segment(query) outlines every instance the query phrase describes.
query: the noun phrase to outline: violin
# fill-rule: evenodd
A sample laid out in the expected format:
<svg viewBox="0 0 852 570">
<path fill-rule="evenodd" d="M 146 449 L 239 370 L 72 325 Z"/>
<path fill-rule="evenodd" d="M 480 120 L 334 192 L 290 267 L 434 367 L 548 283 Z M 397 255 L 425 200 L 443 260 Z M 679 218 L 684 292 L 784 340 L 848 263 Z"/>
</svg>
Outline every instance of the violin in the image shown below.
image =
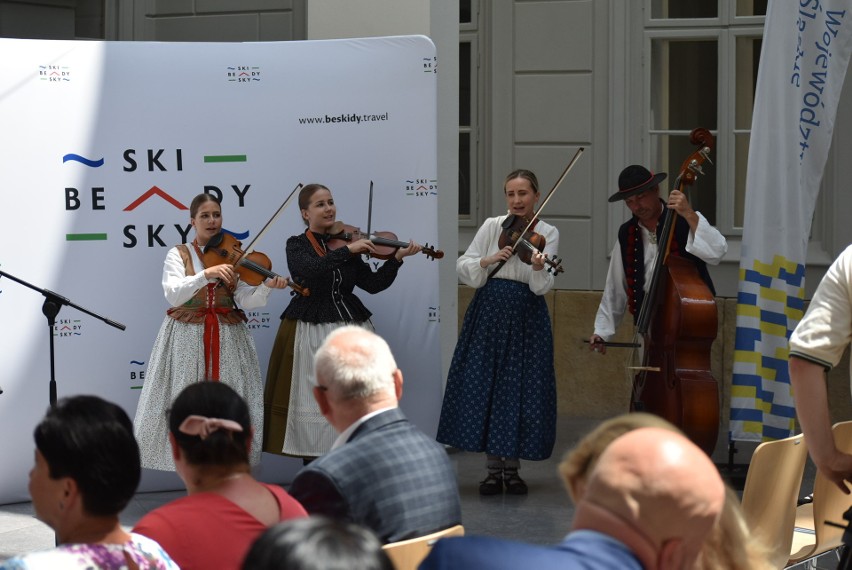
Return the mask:
<svg viewBox="0 0 852 570">
<path fill-rule="evenodd" d="M 537 221 L 531 225 L 528 218 L 511 214 L 504 221 L 502 225 L 503 229 L 498 240 L 498 245 L 501 250 L 505 247 L 518 245 L 515 250 L 520 260 L 531 266 L 533 254 L 541 253 L 547 241 L 541 234 L 532 231 Z M 550 273 L 557 275 L 564 271 L 559 257 L 555 256 L 551 258 L 544 254 L 544 261 L 547 266 L 546 270 Z M 522 235 L 520 234 L 529 226 L 528 230 Z"/>
<path fill-rule="evenodd" d="M 400 241 L 394 233 L 388 231 L 374 232 L 370 235 L 364 233 L 358 228 L 338 221 L 333 224 L 328 233 L 329 237 L 327 245 L 330 249 L 338 249 L 351 243 L 363 239 L 369 239 L 376 247 L 376 252 L 370 255 L 376 258 L 386 260 L 394 256 L 398 249 L 408 247 L 409 243 Z M 421 253 L 425 254 L 429 259 L 441 259 L 444 255 L 443 251 L 434 249 L 427 244 L 422 246 Z"/>
<path fill-rule="evenodd" d="M 271 271 L 272 264 L 267 255 L 257 251 L 253 251 L 247 254 L 241 249 L 242 243 L 229 233 L 222 231 L 216 235 L 204 246 L 202 260 L 206 267 L 210 267 L 224 263 L 235 264 L 234 270 L 245 283 L 254 286 L 258 285 L 266 279 L 278 277 L 279 275 Z M 299 285 L 290 279 L 287 285 L 292 288 L 294 293 L 304 296 L 310 296 L 310 289 Z"/>
<path fill-rule="evenodd" d="M 532 255 L 541 252 L 545 241 L 543 237 L 531 231 L 533 226 L 537 223 L 539 215 L 561 183 L 566 177 L 584 151 L 584 147 L 579 147 L 575 154 L 551 189 L 537 210 L 531 218 L 520 218 L 514 215 L 508 216 L 503 225 L 504 231 L 498 240 L 498 244 L 501 249 L 506 246 L 512 246 L 513 253 L 518 253 L 518 246 L 523 246 L 521 252 L 528 249 L 528 253 L 523 253 L 522 260 L 529 259 L 524 263 L 531 264 Z M 549 265 L 548 271 L 554 270 L 554 275 L 563 271 L 559 258 L 549 261 L 545 254 L 545 263 Z M 487 277 L 491 280 L 507 261 L 503 260 L 492 271 Z M 536 240 L 540 247 L 536 247 L 532 240 Z M 506 229 L 513 229 L 507 233 Z"/>
</svg>

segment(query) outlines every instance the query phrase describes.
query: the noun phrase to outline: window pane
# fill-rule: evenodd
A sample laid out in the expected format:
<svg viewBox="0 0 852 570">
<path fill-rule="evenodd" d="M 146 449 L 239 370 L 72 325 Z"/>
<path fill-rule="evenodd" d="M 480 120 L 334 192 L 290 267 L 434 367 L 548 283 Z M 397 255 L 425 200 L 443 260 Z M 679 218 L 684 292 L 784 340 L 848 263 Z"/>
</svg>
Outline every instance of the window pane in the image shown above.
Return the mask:
<svg viewBox="0 0 852 570">
<path fill-rule="evenodd" d="M 751 125 L 759 62 L 762 39 L 751 37 L 738 37 L 736 41 L 735 76 L 736 87 L 735 92 L 736 101 L 735 110 L 735 129 L 750 129 Z"/>
<path fill-rule="evenodd" d="M 717 93 L 718 57 L 717 43 L 715 39 L 698 41 L 655 39 L 652 44 L 651 124 L 653 130 L 691 130 L 699 126 L 712 130 L 717 129 Z"/>
<path fill-rule="evenodd" d="M 651 148 L 651 164 L 646 165 L 652 172 L 668 172 L 668 178 L 660 185 L 661 197 L 665 198 L 669 191 L 675 187 L 678 175 L 683 165 L 700 147 L 690 142 L 688 135 L 654 135 L 650 136 Z M 705 161 L 701 167 L 704 174 L 698 174 L 696 181 L 692 185 L 683 185 L 683 191 L 687 196 L 693 209 L 702 213 L 712 225 L 716 225 L 716 169 L 712 163 Z M 713 163 L 718 162 L 715 147 L 708 156 Z"/>
<path fill-rule="evenodd" d="M 471 138 L 470 133 L 459 133 L 459 175 L 458 185 L 459 207 L 458 211 L 460 216 L 470 217 L 471 213 L 471 175 L 470 144 Z"/>
<path fill-rule="evenodd" d="M 652 0 L 651 5 L 651 19 L 711 18 L 718 18 L 718 0 L 704 0 L 700 1 L 690 0 Z"/>
<path fill-rule="evenodd" d="M 75 37 L 82 39 L 104 39 L 105 35 L 104 28 L 104 0 L 77 0 L 75 14 Z"/>
<path fill-rule="evenodd" d="M 460 42 L 459 47 L 459 125 L 471 126 L 471 84 L 472 80 L 471 73 L 471 42 Z"/>
<path fill-rule="evenodd" d="M 755 16 L 766 15 L 767 0 L 737 0 L 736 11 L 736 16 Z"/>
<path fill-rule="evenodd" d="M 468 24 L 472 22 L 472 0 L 460 0 L 459 3 L 460 14 L 459 19 L 459 23 L 464 24 Z"/>
</svg>

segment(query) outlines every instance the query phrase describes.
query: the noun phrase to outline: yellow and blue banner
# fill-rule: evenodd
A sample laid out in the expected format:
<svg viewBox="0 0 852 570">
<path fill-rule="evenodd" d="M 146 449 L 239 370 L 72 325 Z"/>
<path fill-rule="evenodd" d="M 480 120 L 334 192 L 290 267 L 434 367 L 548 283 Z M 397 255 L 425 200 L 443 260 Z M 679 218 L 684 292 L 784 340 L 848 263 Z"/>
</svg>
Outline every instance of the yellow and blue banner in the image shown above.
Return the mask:
<svg viewBox="0 0 852 570">
<path fill-rule="evenodd" d="M 838 102 L 852 49 L 852 0 L 775 0 L 768 3 L 755 98 L 746 181 L 746 194 L 731 401 L 731 438 L 738 441 L 762 441 L 788 437 L 795 430 L 795 407 L 788 374 L 788 340 L 804 312 L 804 273 L 808 241 L 814 209 L 832 137 Z"/>
</svg>

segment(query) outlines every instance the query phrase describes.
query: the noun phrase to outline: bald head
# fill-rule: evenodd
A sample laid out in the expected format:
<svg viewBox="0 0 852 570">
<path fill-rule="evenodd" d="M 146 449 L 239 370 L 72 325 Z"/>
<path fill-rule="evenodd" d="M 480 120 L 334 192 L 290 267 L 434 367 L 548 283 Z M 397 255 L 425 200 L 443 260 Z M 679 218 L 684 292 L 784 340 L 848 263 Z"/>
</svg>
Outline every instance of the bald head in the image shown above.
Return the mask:
<svg viewBox="0 0 852 570">
<path fill-rule="evenodd" d="M 724 506 L 725 494 L 724 485 L 716 468 L 704 452 L 682 435 L 665 429 L 648 427 L 632 431 L 614 440 L 603 452 L 591 475 L 584 498 L 579 505 L 573 528 L 588 528 L 611 534 L 607 529 L 616 529 L 622 536 L 614 536 L 630 547 L 647 568 L 690 568 L 698 555 L 704 540 Z"/>
</svg>

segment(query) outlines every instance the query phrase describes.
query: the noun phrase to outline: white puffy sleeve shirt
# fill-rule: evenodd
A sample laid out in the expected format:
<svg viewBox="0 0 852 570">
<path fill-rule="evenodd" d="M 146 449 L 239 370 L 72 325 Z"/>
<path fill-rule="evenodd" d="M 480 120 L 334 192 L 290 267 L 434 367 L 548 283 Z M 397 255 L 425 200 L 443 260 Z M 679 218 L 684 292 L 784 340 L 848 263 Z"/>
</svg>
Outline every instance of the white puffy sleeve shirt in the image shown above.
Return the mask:
<svg viewBox="0 0 852 570">
<path fill-rule="evenodd" d="M 162 283 L 165 296 L 170 305 L 176 307 L 182 305 L 191 299 L 198 291 L 209 283 L 215 282 L 215 279 L 205 279 L 203 272 L 204 265 L 191 245 L 188 249 L 192 258 L 193 266 L 197 271 L 196 275 L 187 276 L 183 261 L 177 247 L 170 248 L 164 263 Z M 271 288 L 262 283 L 256 286 L 251 286 L 240 280 L 234 294 L 237 305 L 243 309 L 251 309 L 261 307 L 266 305 Z"/>
<path fill-rule="evenodd" d="M 487 219 L 479 229 L 470 245 L 465 252 L 457 261 L 457 270 L 461 283 L 476 288 L 482 287 L 488 281 L 488 276 L 498 264 L 482 268 L 479 263 L 481 258 L 492 255 L 499 250 L 499 238 L 503 230 L 502 225 L 507 215 Z M 533 271 L 532 266 L 524 263 L 517 255 L 513 255 L 501 268 L 495 277 L 527 283 L 534 294 L 543 295 L 553 287 L 554 275 L 544 269 L 539 271 Z M 559 234 L 555 227 L 539 220 L 534 231 L 545 239 L 544 253 L 550 258 L 554 257 L 558 250 Z M 518 244 L 518 249 L 524 246 Z"/>
<path fill-rule="evenodd" d="M 607 341 L 611 339 L 622 320 L 627 309 L 628 299 L 627 284 L 622 261 L 620 245 L 617 241 L 611 254 L 611 259 L 604 291 L 596 316 L 594 333 Z M 716 228 L 712 226 L 700 212 L 696 212 L 700 221 L 695 232 L 690 231 L 685 250 L 711 265 L 717 265 L 727 252 L 727 243 L 724 237 Z M 650 231 L 639 223 L 643 244 L 645 276 L 644 287 L 646 293 L 650 283 L 658 250 L 656 239 L 652 240 Z"/>
</svg>

